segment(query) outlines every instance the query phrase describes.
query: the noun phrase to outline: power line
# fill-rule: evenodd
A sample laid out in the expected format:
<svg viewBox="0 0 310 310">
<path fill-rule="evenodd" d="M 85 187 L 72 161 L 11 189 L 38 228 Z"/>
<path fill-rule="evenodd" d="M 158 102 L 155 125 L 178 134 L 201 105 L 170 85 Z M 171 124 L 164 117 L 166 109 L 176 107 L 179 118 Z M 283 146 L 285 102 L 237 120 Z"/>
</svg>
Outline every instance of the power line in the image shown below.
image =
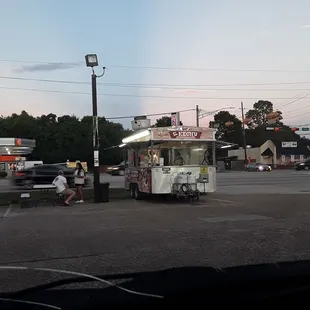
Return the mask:
<svg viewBox="0 0 310 310">
<path fill-rule="evenodd" d="M 304 110 L 306 108 L 310 107 L 310 105 L 306 105 L 308 106 L 305 106 L 301 108 L 300 108 L 293 111 L 289 111 L 285 113 L 293 113 L 297 111 Z"/>
<path fill-rule="evenodd" d="M 277 109 L 277 106 L 280 107 L 287 103 L 289 101 L 285 100 L 280 102 L 274 107 Z M 292 100 L 293 100 L 299 97 L 300 96 L 304 95 L 306 92 L 303 92 L 299 94 L 294 96 L 291 98 L 289 99 Z"/>
<path fill-rule="evenodd" d="M 205 87 L 209 85 L 177 85 L 145 84 L 141 84 L 119 83 L 97 83 L 98 85 L 118 87 L 146 88 L 154 88 L 173 89 L 182 91 L 184 87 Z M 80 81 L 59 80 L 49 79 L 42 79 L 32 78 L 18 77 L 4 76 L 0 76 L 0 79 L 14 80 L 29 81 L 39 82 L 52 83 L 69 84 L 86 85 L 90 85 L 90 82 Z M 204 91 L 202 90 L 211 91 L 219 91 L 217 90 L 224 91 L 310 91 L 308 88 L 304 89 L 286 89 L 288 88 L 280 89 L 267 88 L 261 89 L 238 89 L 222 88 L 220 89 L 216 88 L 212 89 L 208 88 L 203 89 L 199 88 L 197 89 L 185 89 L 185 91 Z M 243 85 L 248 86 L 248 84 L 238 84 Z M 231 86 L 228 83 L 227 86 Z M 306 83 L 310 83 L 310 81 Z M 264 84 L 267 85 L 269 84 Z"/>
<path fill-rule="evenodd" d="M 153 66 L 145 66 L 123 65 L 114 65 L 108 66 L 105 67 L 110 68 L 136 69 L 160 70 L 184 71 L 206 71 L 229 72 L 274 72 L 297 73 L 310 73 L 310 70 L 301 70 L 279 69 L 235 69 L 227 68 L 229 69 L 217 68 L 205 68 L 175 67 Z M 17 60 L 1 59 L 0 62 L 15 63 L 39 64 L 68 64 L 81 65 L 85 62 L 50 62 L 22 60 Z"/>
<path fill-rule="evenodd" d="M 108 120 L 120 119 L 124 119 L 133 118 L 137 116 L 138 115 L 133 115 L 135 116 L 122 116 L 114 117 L 110 117 L 104 118 Z M 157 113 L 142 115 L 140 116 L 147 116 L 145 117 L 152 116 L 157 116 L 171 114 L 176 112 L 176 111 L 172 111 L 174 112 Z M 177 112 L 182 113 L 184 112 L 195 111 L 195 109 L 186 109 L 188 110 L 184 110 L 178 111 Z"/>
<path fill-rule="evenodd" d="M 233 88 L 235 89 L 227 88 L 209 88 L 183 89 L 186 85 L 179 85 L 181 86 L 175 85 L 175 86 L 144 84 L 138 84 L 116 83 L 98 83 L 96 84 L 104 86 L 121 87 L 138 88 L 155 89 L 159 88 L 163 89 L 167 89 L 185 91 L 214 91 L 310 91 L 310 89 L 290 89 L 286 88 L 282 89 L 267 88 L 261 89 L 239 89 Z M 84 85 L 90 85 L 90 82 L 80 81 L 58 80 L 48 79 L 44 79 L 28 78 L 20 77 L 0 76 L 0 79 L 12 80 L 29 81 L 49 83 L 69 84 Z"/>
<path fill-rule="evenodd" d="M 142 69 L 157 70 L 161 70 L 182 71 L 206 71 L 227 72 L 266 72 L 270 72 L 301 73 L 310 73 L 310 70 L 299 70 L 277 69 L 232 69 L 210 68 L 191 68 L 175 67 L 171 67 L 149 66 L 141 66 L 119 65 L 115 65 L 113 66 L 108 66 L 108 67 L 112 68 L 116 68 L 137 69 Z"/>
<path fill-rule="evenodd" d="M 147 95 L 143 95 L 123 94 L 99 93 L 98 96 L 117 97 L 128 97 L 143 98 L 166 99 L 171 99 L 204 100 L 242 100 L 240 99 L 254 100 L 261 99 L 258 97 L 197 97 L 175 96 L 161 96 Z M 91 95 L 91 93 L 89 92 L 67 91 L 55 90 L 39 89 L 31 88 L 9 87 L 0 86 L 0 89 L 9 90 L 31 91 L 36 92 L 58 93 L 67 94 Z M 281 97 L 269 97 L 266 99 L 271 100 L 289 99 L 291 98 Z"/>
<path fill-rule="evenodd" d="M 299 97 L 288 102 L 279 106 L 278 109 L 279 107 L 282 108 L 296 102 L 309 96 L 310 94 L 308 91 L 306 93 L 302 93 L 304 94 L 300 96 Z"/>
<path fill-rule="evenodd" d="M 301 116 L 310 114 L 310 110 L 309 112 L 304 113 L 289 117 L 285 117 L 284 119 L 286 120 L 287 119 L 291 119 Z"/>
</svg>

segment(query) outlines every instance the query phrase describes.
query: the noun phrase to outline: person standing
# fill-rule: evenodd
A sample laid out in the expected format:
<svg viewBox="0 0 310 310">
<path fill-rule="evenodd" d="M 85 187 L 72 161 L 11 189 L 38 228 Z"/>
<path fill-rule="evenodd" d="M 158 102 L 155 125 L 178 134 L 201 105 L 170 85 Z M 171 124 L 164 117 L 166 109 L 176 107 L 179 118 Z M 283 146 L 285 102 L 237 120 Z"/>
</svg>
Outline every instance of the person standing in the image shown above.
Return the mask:
<svg viewBox="0 0 310 310">
<path fill-rule="evenodd" d="M 75 192 L 70 189 L 68 185 L 67 180 L 64 176 L 64 173 L 61 169 L 58 173 L 58 175 L 54 180 L 52 183 L 56 188 L 56 193 L 61 194 L 66 197 L 66 201 L 65 199 L 64 204 L 66 206 L 69 206 L 71 201 L 75 195 Z"/>
<path fill-rule="evenodd" d="M 85 170 L 83 168 L 81 163 L 79 162 L 76 163 L 76 168 L 74 173 L 76 190 L 77 195 L 79 199 L 79 200 L 76 201 L 76 203 L 82 203 L 84 202 L 83 197 L 83 187 L 85 183 L 85 178 L 86 178 L 85 174 Z"/>
</svg>

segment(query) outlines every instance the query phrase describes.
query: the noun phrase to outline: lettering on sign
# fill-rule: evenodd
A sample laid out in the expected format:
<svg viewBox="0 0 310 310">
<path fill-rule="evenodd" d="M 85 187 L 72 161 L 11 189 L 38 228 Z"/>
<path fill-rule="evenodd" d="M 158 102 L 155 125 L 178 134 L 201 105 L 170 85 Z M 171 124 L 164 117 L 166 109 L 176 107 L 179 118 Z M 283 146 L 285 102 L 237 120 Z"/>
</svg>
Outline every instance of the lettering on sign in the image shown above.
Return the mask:
<svg viewBox="0 0 310 310">
<path fill-rule="evenodd" d="M 200 139 L 202 132 L 192 131 L 170 131 L 169 133 L 171 138 L 189 138 Z"/>
<path fill-rule="evenodd" d="M 297 141 L 292 141 L 290 142 L 282 142 L 282 148 L 297 148 Z"/>
</svg>

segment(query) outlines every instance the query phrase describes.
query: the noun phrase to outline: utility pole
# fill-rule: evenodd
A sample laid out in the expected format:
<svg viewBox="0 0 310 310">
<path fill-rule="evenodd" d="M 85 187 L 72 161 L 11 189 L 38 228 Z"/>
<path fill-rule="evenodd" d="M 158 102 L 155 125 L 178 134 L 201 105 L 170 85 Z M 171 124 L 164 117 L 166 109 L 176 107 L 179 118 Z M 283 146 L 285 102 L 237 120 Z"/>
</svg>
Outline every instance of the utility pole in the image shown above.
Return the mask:
<svg viewBox="0 0 310 310">
<path fill-rule="evenodd" d="M 103 73 L 99 76 L 95 75 L 94 67 L 98 66 L 98 59 L 96 54 L 87 54 L 85 56 L 86 66 L 92 69 L 91 81 L 92 91 L 92 99 L 93 121 L 93 138 L 94 172 L 94 202 L 99 204 L 101 199 L 100 186 L 100 173 L 99 154 L 99 150 L 100 146 L 99 141 L 98 115 L 97 106 L 97 78 L 103 76 L 105 72 L 105 67 L 103 67 Z"/>
<path fill-rule="evenodd" d="M 91 78 L 92 82 L 92 99 L 93 121 L 93 141 L 94 163 L 94 202 L 99 204 L 100 200 L 100 175 L 99 154 L 99 135 L 98 122 L 97 101 L 97 77 L 93 69 Z"/>
<path fill-rule="evenodd" d="M 199 127 L 199 108 L 197 104 L 196 107 L 196 127 Z"/>
<path fill-rule="evenodd" d="M 243 139 L 243 145 L 244 151 L 245 160 L 244 162 L 246 166 L 248 162 L 247 156 L 246 139 L 245 125 L 244 122 L 244 110 L 243 103 L 241 100 L 241 107 L 242 119 L 242 123 Z"/>
</svg>

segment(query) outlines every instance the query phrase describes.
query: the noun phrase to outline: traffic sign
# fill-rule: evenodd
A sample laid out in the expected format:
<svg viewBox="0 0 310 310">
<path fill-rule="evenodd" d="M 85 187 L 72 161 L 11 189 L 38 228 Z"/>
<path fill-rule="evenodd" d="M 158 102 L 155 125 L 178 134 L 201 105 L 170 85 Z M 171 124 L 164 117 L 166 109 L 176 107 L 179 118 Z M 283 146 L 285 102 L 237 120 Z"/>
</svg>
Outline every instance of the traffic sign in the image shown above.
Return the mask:
<svg viewBox="0 0 310 310">
<path fill-rule="evenodd" d="M 304 127 L 300 129 L 303 131 L 309 131 L 310 129 L 309 127 Z"/>
</svg>

